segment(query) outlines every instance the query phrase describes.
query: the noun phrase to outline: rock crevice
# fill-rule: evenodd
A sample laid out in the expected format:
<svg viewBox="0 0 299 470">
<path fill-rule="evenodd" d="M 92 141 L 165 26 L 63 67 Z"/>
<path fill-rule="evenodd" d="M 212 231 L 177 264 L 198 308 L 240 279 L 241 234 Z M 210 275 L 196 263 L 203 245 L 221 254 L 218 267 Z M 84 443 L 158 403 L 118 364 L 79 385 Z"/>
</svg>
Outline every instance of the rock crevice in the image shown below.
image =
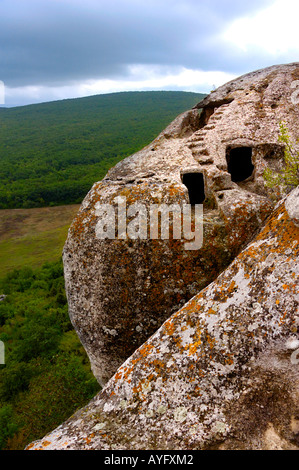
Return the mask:
<svg viewBox="0 0 299 470">
<path fill-rule="evenodd" d="M 292 221 L 282 201 L 254 240 L 213 283 L 204 289 L 173 315 L 121 366 L 100 394 L 87 406 L 41 441 L 32 444 L 30 448 L 79 449 L 190 449 L 299 449 L 298 419 L 299 415 L 299 371 L 296 353 L 299 342 L 298 330 L 299 278 L 298 256 L 299 252 L 299 229 Z"/>
<path fill-rule="evenodd" d="M 292 100 L 294 73 L 298 72 L 298 63 L 270 68 L 244 76 L 217 90 L 200 103 L 201 116 L 196 108 L 182 114 L 147 147 L 116 165 L 101 182 L 96 183 L 86 197 L 70 229 L 63 256 L 68 300 L 71 319 L 89 356 L 94 374 L 103 386 L 118 368 L 166 319 L 218 276 L 250 240 L 272 211 L 271 192 L 264 186 L 263 173 L 266 167 L 280 169 L 283 158 L 283 147 L 278 143 L 279 123 L 283 119 L 294 141 L 298 138 L 298 106 L 294 107 Z M 99 240 L 96 235 L 99 219 L 99 208 L 102 204 L 113 206 L 117 214 L 116 201 L 120 197 L 126 204 L 126 208 L 142 203 L 148 214 L 152 204 L 179 205 L 182 209 L 184 204 L 202 203 L 204 210 L 204 229 L 202 250 L 186 251 L 184 240 L 168 239 L 151 240 L 147 231 L 147 239 L 133 241 L 122 236 L 115 240 Z M 187 182 L 188 178 L 198 181 L 198 189 L 189 190 Z M 108 331 L 114 331 L 118 334 L 110 335 Z"/>
</svg>

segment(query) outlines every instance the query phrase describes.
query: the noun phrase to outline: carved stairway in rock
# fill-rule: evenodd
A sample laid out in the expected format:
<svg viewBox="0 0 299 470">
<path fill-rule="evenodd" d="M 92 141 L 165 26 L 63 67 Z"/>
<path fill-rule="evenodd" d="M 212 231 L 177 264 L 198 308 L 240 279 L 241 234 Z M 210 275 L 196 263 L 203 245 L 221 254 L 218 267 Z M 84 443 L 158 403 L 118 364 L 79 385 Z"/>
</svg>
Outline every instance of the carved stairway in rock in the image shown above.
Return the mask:
<svg viewBox="0 0 299 470">
<path fill-rule="evenodd" d="M 229 106 L 229 104 L 224 104 L 217 109 L 210 118 L 207 124 L 202 128 L 193 134 L 191 138 L 188 141 L 188 147 L 192 152 L 193 157 L 199 164 L 204 165 L 213 164 L 214 160 L 209 151 L 208 148 L 211 148 L 211 142 L 207 142 L 206 137 L 216 126 L 219 120 L 221 120 L 226 110 Z"/>
</svg>

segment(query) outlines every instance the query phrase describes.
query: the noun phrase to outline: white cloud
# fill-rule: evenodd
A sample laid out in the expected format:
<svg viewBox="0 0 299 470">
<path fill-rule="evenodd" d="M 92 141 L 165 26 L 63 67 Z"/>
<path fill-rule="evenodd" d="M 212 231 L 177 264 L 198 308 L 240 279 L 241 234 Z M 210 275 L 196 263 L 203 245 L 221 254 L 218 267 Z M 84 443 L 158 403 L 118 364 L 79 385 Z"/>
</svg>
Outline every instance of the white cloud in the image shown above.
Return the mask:
<svg viewBox="0 0 299 470">
<path fill-rule="evenodd" d="M 264 52 L 272 56 L 279 56 L 285 54 L 294 55 L 294 60 L 298 59 L 299 46 L 298 33 L 299 4 L 298 0 L 275 0 L 272 5 L 250 16 L 240 18 L 234 21 L 222 35 L 222 39 L 227 42 L 246 53 L 252 49 L 258 49 L 259 53 Z"/>
<path fill-rule="evenodd" d="M 14 88 L 6 88 L 6 106 L 12 106 L 71 98 L 89 96 L 98 94 L 125 91 L 160 90 L 178 90 L 208 93 L 215 87 L 217 87 L 235 78 L 235 75 L 219 71 L 208 71 L 194 70 L 183 67 L 177 67 L 173 68 L 150 65 L 132 65 L 128 67 L 128 73 L 127 78 L 111 79 L 88 80 L 81 83 L 73 83 L 66 86 L 55 87 L 41 86 L 30 86 Z"/>
</svg>

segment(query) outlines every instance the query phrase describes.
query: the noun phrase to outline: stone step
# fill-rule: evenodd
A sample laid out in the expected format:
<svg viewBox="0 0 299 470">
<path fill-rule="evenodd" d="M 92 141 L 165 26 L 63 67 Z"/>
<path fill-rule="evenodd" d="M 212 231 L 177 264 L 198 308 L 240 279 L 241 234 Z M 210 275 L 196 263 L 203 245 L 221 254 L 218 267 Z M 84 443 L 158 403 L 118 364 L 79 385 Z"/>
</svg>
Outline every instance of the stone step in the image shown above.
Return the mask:
<svg viewBox="0 0 299 470">
<path fill-rule="evenodd" d="M 206 154 L 207 150 L 208 149 L 204 146 L 200 146 L 202 147 L 194 147 L 190 149 L 192 152 L 192 154 L 199 154 L 203 153 Z"/>
<path fill-rule="evenodd" d="M 204 148 L 196 150 L 195 149 L 192 151 L 192 155 L 197 157 L 202 155 L 203 156 L 208 156 L 209 154 L 209 152 L 207 148 Z"/>
<path fill-rule="evenodd" d="M 210 119 L 212 120 L 212 119 L 216 121 L 221 120 L 223 117 L 223 113 L 220 114 L 216 116 L 214 116 Z"/>
<path fill-rule="evenodd" d="M 193 146 L 201 143 L 205 141 L 204 137 L 199 137 L 195 138 L 188 140 L 187 144 L 189 148 L 193 147 Z"/>
<path fill-rule="evenodd" d="M 188 142 L 191 144 L 196 142 L 200 142 L 204 141 L 204 136 L 198 136 L 194 138 L 189 140 Z"/>
<path fill-rule="evenodd" d="M 196 156 L 196 158 L 195 158 L 197 162 L 203 165 L 209 164 L 213 164 L 214 162 L 214 161 L 213 157 L 209 156 Z"/>
<path fill-rule="evenodd" d="M 193 149 L 199 149 L 205 147 L 205 143 L 203 142 L 194 142 L 190 144 L 189 143 L 188 148 L 192 150 Z"/>
</svg>

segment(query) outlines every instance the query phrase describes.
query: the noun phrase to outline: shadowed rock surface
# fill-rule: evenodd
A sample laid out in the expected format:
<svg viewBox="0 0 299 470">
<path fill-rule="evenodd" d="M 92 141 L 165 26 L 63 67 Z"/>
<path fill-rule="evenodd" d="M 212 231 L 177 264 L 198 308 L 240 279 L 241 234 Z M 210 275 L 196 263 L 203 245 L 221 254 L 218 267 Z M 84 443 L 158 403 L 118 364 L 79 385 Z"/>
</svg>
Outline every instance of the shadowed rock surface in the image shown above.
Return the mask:
<svg viewBox="0 0 299 470">
<path fill-rule="evenodd" d="M 299 78 L 299 63 L 272 67 L 246 75 L 218 89 L 192 110 L 181 115 L 147 147 L 116 165 L 101 182 L 95 184 L 85 199 L 70 229 L 63 255 L 67 293 L 71 320 L 90 358 L 92 369 L 99 382 L 104 385 L 126 359 L 157 330 L 162 323 L 217 277 L 251 240 L 273 209 L 269 191 L 264 186 L 263 171 L 268 166 L 274 169 L 282 168 L 283 145 L 278 143 L 279 122 L 283 120 L 288 128 L 292 139 L 297 141 L 299 109 L 292 101 L 292 83 Z M 142 202 L 148 211 L 152 204 L 183 204 L 203 202 L 204 208 L 204 232 L 202 249 L 193 251 L 185 249 L 185 240 L 134 240 L 130 239 L 100 240 L 95 236 L 99 221 L 99 208 L 102 203 L 117 206 L 116 199 L 126 202 L 126 207 Z M 200 116 L 197 108 L 202 109 Z"/>
<path fill-rule="evenodd" d="M 285 449 L 299 449 L 299 319 L 298 315 L 299 293 L 299 230 L 293 210 L 299 203 L 299 187 L 287 199 L 280 202 L 258 235 L 236 258 L 220 276 L 168 319 L 118 370 L 100 394 L 85 407 L 43 439 L 30 445 L 29 449 L 165 449 L 169 450 L 192 449 Z"/>
</svg>

